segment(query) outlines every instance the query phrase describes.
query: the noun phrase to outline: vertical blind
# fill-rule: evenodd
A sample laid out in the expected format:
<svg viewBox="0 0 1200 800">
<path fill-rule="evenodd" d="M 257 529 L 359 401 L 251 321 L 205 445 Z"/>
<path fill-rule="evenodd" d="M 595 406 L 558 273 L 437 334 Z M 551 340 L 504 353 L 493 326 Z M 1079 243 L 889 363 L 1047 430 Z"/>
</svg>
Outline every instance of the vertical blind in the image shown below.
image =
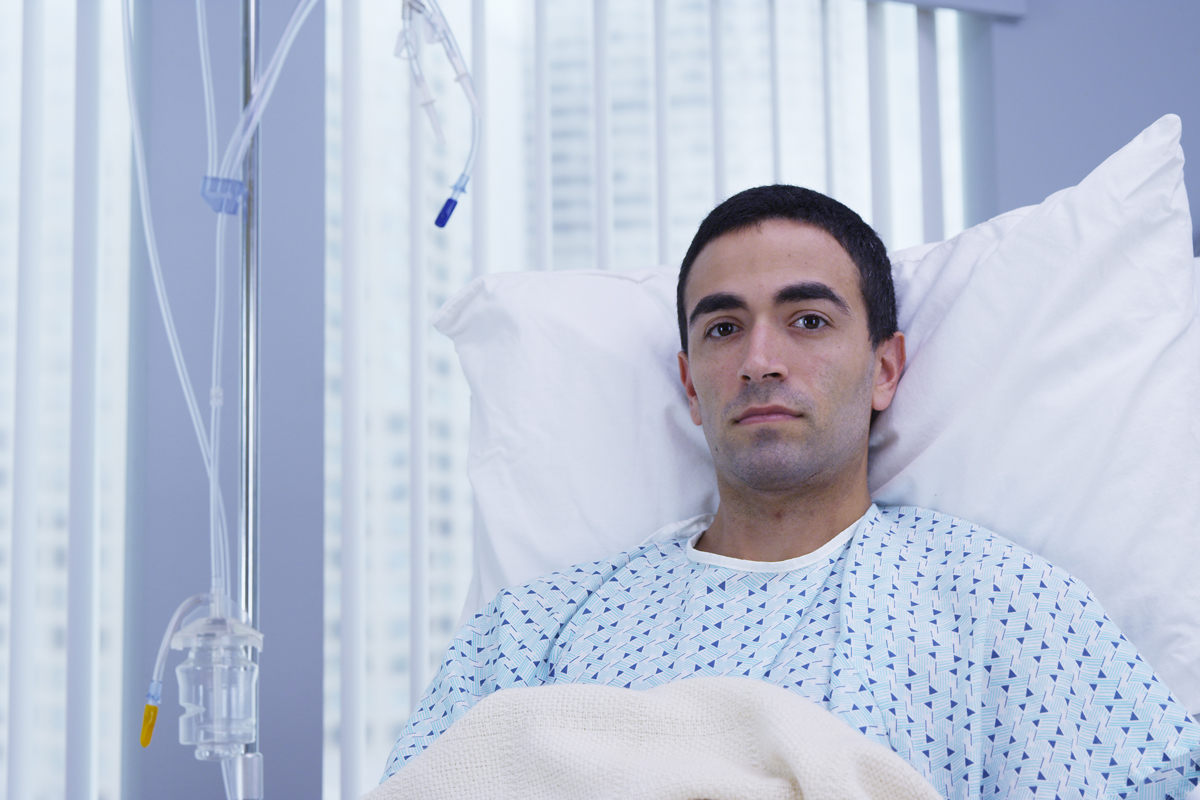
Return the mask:
<svg viewBox="0 0 1200 800">
<path fill-rule="evenodd" d="M 471 567 L 472 503 L 465 467 L 470 401 L 450 343 L 427 326 L 428 315 L 476 274 L 525 269 L 634 268 L 679 261 L 698 223 L 717 201 L 744 188 L 779 180 L 823 190 L 851 206 L 876 227 L 892 249 L 953 235 L 963 227 L 956 13 L 897 2 L 829 0 L 440 0 L 470 63 L 485 112 L 483 150 L 466 197 L 444 230 L 432 224 L 470 145 L 470 111 L 439 51 L 429 47 L 422 57 L 446 137 L 438 141 L 410 92 L 407 62 L 393 57 L 403 5 L 326 0 L 327 116 L 326 649 L 324 797 L 351 799 L 377 782 L 389 750 L 458 624 Z"/>
<path fill-rule="evenodd" d="M 121 685 L 122 649 L 130 201 L 129 136 L 118 1 L 46 0 L 0 4 L 0 721 L 0 791 L 13 798 L 116 798 L 120 796 L 121 693 L 100 689 Z"/>
<path fill-rule="evenodd" d="M 470 401 L 449 342 L 426 328 L 426 317 L 475 274 L 519 269 L 630 268 L 678 261 L 700 219 L 718 199 L 749 186 L 781 179 L 826 191 L 860 211 L 896 248 L 952 234 L 963 227 L 957 29 L 954 12 L 919 10 L 906 3 L 822 0 L 444 0 L 443 7 L 470 61 L 485 114 L 485 143 L 467 198 L 444 231 L 431 225 L 469 146 L 469 111 L 438 51 L 424 54 L 447 140 L 437 140 L 410 95 L 407 65 L 393 56 L 402 5 L 327 0 L 326 754 L 324 795 L 351 798 L 378 780 L 388 750 L 458 623 L 471 567 L 471 496 L 464 469 Z M 0 4 L 0 780 L 9 798 L 119 797 L 121 698 L 122 648 L 130 222 L 129 140 L 118 1 L 31 0 Z"/>
</svg>

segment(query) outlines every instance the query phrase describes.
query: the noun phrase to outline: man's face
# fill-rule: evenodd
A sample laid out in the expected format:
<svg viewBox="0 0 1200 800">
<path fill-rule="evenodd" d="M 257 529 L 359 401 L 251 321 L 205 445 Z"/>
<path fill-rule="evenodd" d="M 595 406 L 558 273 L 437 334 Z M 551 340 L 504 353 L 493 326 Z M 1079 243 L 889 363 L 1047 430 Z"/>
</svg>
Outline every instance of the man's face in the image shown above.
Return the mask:
<svg viewBox="0 0 1200 800">
<path fill-rule="evenodd" d="M 904 362 L 903 336 L 899 334 L 872 348 L 857 266 L 834 238 L 817 227 L 784 220 L 771 220 L 713 239 L 695 260 L 685 288 L 685 311 L 688 316 L 688 352 L 679 354 L 680 369 L 694 422 L 703 427 L 721 481 L 764 492 L 783 492 L 859 479 L 865 484 L 867 443 L 872 410 L 882 410 L 890 403 Z"/>
</svg>

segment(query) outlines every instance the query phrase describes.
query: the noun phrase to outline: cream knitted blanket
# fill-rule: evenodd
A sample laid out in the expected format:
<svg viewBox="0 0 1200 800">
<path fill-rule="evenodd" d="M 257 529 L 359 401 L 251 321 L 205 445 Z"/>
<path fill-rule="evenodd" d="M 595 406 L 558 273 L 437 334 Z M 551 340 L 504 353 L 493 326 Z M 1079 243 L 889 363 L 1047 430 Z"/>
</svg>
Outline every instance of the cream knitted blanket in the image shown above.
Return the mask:
<svg viewBox="0 0 1200 800">
<path fill-rule="evenodd" d="M 708 677 L 683 680 L 643 691 L 584 684 L 568 684 L 501 690 L 482 700 L 427 749 L 362 800 L 445 798 L 456 800 L 523 798 L 564 800 L 614 798 L 625 800 L 736 800 L 885 798 L 932 800 L 939 796 L 927 781 L 890 749 L 863 736 L 827 711 L 783 688 L 748 678 Z"/>
</svg>

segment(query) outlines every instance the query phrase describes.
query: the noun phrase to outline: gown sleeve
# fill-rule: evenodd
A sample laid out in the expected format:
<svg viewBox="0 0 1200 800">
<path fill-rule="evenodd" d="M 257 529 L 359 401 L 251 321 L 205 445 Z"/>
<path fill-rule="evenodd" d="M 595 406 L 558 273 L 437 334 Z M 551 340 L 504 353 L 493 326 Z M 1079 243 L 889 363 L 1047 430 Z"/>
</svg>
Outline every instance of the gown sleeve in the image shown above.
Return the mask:
<svg viewBox="0 0 1200 800">
<path fill-rule="evenodd" d="M 983 796 L 1161 798 L 1186 796 L 1200 775 L 1195 760 L 1200 748 L 1200 730 L 1082 583 L 1052 568 L 1039 574 L 1030 569 L 1011 577 L 1023 578 L 1020 588 L 1000 601 L 991 620 L 991 640 L 984 664 L 987 701 L 997 712 L 985 734 L 986 761 Z"/>
<path fill-rule="evenodd" d="M 622 554 L 610 561 L 578 566 L 516 588 L 502 591 L 489 605 L 459 631 L 450 644 L 440 668 L 402 732 L 388 759 L 383 781 L 424 750 L 481 699 L 498 690 L 512 687 L 540 685 L 553 682 L 552 651 L 564 627 L 613 572 L 630 561 L 630 554 Z"/>
</svg>

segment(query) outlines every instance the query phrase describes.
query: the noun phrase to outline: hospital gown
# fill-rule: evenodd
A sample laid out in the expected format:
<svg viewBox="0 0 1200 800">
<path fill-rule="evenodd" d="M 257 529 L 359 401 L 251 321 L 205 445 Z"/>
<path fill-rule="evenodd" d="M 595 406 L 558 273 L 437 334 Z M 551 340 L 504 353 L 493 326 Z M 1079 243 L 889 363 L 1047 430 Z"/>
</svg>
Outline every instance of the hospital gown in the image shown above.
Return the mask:
<svg viewBox="0 0 1200 800">
<path fill-rule="evenodd" d="M 714 557 L 691 546 L 712 518 L 699 518 L 675 531 L 677 536 L 503 591 L 453 639 L 441 668 L 391 753 L 385 778 L 426 747 L 484 696 L 503 688 L 569 682 L 586 682 L 641 689 L 698 675 L 750 676 L 782 686 L 822 705 L 869 737 L 887 745 L 908 761 L 945 797 L 1181 797 L 1196 780 L 1200 731 L 1102 610 L 1083 584 L 1039 557 L 971 523 L 922 509 L 872 506 L 865 517 L 808 560 L 771 565 Z"/>
</svg>

